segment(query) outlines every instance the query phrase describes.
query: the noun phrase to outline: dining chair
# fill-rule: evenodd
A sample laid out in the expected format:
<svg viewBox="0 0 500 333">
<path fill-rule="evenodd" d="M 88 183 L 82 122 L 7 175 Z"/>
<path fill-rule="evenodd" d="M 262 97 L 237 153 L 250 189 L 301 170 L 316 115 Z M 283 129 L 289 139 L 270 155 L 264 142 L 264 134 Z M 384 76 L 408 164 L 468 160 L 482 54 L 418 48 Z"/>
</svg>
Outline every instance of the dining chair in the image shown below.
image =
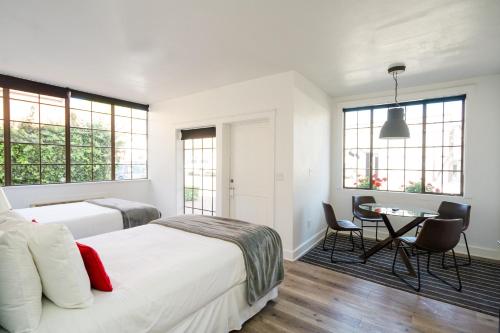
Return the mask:
<svg viewBox="0 0 500 333">
<path fill-rule="evenodd" d="M 462 287 L 461 280 L 454 249 L 459 242 L 464 223 L 462 219 L 444 219 L 432 218 L 426 220 L 417 236 L 416 237 L 406 236 L 398 237 L 397 247 L 392 265 L 392 273 L 416 291 L 420 291 L 421 287 L 420 255 L 427 254 L 427 264 L 426 269 L 428 274 L 438 279 L 458 291 L 461 291 Z M 458 286 L 453 285 L 430 270 L 430 263 L 431 255 L 437 253 L 445 253 L 451 251 L 455 265 L 453 266 L 456 270 Z M 415 250 L 417 266 L 417 277 L 418 283 L 416 287 L 409 282 L 396 272 L 395 267 L 398 251 L 400 248 L 412 250 Z"/>
<path fill-rule="evenodd" d="M 370 203 L 376 203 L 374 196 L 352 196 L 352 211 L 353 215 L 352 222 L 357 218 L 361 223 L 361 228 L 363 229 L 366 227 L 374 227 L 375 229 L 376 239 L 377 243 L 379 241 L 378 236 L 378 228 L 384 227 L 383 221 L 381 216 L 377 213 L 361 209 L 359 206 L 363 204 Z M 365 225 L 364 222 L 368 222 L 369 225 Z M 382 223 L 381 227 L 378 223 Z M 375 225 L 371 225 L 370 224 L 375 223 Z"/>
<path fill-rule="evenodd" d="M 322 203 L 326 221 L 327 223 L 327 227 L 323 244 L 323 250 L 330 250 L 325 247 L 327 236 L 328 238 L 328 232 L 331 227 L 335 232 L 333 243 L 331 250 L 331 263 L 365 263 L 367 259 L 350 261 L 348 260 L 334 260 L 333 256 L 335 251 L 336 244 L 338 232 L 349 232 L 350 240 L 352 244 L 352 249 L 348 250 L 349 251 L 354 252 L 355 246 L 353 234 L 357 234 L 360 238 L 361 246 L 365 258 L 366 256 L 363 237 L 363 229 L 359 227 L 351 221 L 347 220 L 337 220 L 332 206 L 328 203 Z M 343 250 L 337 249 L 337 251 L 347 251 Z"/>
<path fill-rule="evenodd" d="M 468 229 L 470 223 L 471 205 L 453 202 L 443 201 L 440 205 L 438 209 L 438 213 L 439 215 L 435 218 L 442 219 L 463 219 L 463 227 L 461 233 L 463 235 L 467 253 L 467 262 L 458 264 L 461 266 L 469 266 L 472 262 L 469 248 L 465 231 Z M 443 254 L 442 261 L 442 267 L 446 269 L 452 266 L 446 266 L 445 261 L 445 254 Z M 417 235 L 421 226 L 418 226 L 416 232 L 415 236 Z"/>
</svg>

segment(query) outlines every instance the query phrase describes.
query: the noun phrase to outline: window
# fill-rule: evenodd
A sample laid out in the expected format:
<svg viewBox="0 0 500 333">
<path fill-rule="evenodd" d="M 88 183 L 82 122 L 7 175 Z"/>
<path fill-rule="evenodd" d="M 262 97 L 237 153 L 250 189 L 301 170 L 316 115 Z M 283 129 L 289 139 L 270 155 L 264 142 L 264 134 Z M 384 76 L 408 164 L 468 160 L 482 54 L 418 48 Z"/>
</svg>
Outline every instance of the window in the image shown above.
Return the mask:
<svg viewBox="0 0 500 333">
<path fill-rule="evenodd" d="M 72 91 L 68 89 L 0 75 L 0 102 L 0 185 L 49 184 L 71 182 L 104 181 L 147 178 L 147 105 L 139 104 L 76 91 Z"/>
<path fill-rule="evenodd" d="M 460 96 L 411 102 L 401 104 L 405 109 L 405 116 L 410 132 L 410 138 L 406 140 L 395 140 L 379 139 L 380 130 L 387 117 L 387 109 L 393 105 L 383 105 L 349 109 L 344 109 L 344 188 L 354 188 L 387 191 L 457 195 L 463 195 L 463 137 L 465 102 L 465 95 Z"/>
<path fill-rule="evenodd" d="M 216 207 L 215 208 L 216 188 L 216 147 L 215 128 L 208 128 L 196 130 L 182 130 L 182 137 L 184 148 L 184 214 L 190 214 L 215 215 Z"/>
</svg>

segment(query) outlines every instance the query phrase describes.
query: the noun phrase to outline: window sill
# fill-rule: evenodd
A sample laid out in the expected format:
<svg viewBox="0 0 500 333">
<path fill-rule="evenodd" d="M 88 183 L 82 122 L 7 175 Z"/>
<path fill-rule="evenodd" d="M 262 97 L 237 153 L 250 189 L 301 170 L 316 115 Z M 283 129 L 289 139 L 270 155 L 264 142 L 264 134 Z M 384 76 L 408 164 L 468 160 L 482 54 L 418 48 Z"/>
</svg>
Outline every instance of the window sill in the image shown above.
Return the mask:
<svg viewBox="0 0 500 333">
<path fill-rule="evenodd" d="M 110 185 L 120 183 L 135 183 L 148 182 L 152 181 L 148 178 L 149 179 L 143 179 L 121 180 L 117 180 L 89 182 L 62 183 L 48 184 L 41 184 L 19 185 L 15 185 L 3 186 L 3 188 L 11 189 L 22 188 L 24 189 L 31 188 L 37 189 L 45 187 L 54 187 L 75 186 L 96 185 L 96 186 L 109 184 Z"/>
</svg>

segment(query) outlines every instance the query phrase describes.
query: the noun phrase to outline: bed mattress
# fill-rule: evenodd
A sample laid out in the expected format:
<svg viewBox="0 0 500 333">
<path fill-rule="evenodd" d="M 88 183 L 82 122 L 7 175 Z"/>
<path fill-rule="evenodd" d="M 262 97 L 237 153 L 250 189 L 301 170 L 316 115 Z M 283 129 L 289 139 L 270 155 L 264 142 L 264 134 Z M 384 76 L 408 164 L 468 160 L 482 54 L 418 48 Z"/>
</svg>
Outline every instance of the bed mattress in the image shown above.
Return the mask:
<svg viewBox="0 0 500 333">
<path fill-rule="evenodd" d="M 39 333 L 76 332 L 161 332 L 184 331 L 188 327 L 190 332 L 203 331 L 203 327 L 221 327 L 211 326 L 218 317 L 211 309 L 220 302 L 226 302 L 216 307 L 217 311 L 225 307 L 229 312 L 234 311 L 246 312 L 246 317 L 253 315 L 264 306 L 268 299 L 276 297 L 276 289 L 253 309 L 249 309 L 245 301 L 245 266 L 241 251 L 235 244 L 157 225 L 146 225 L 138 227 L 82 239 L 79 241 L 93 247 L 98 251 L 114 287 L 114 291 L 109 293 L 92 290 L 95 297 L 93 306 L 85 309 L 63 309 L 44 299 L 42 316 L 39 329 Z M 228 329 L 238 328 L 238 323 L 228 324 Z"/>
<path fill-rule="evenodd" d="M 40 223 L 58 223 L 66 225 L 72 233 L 74 238 L 77 239 L 123 229 L 123 222 L 121 213 L 117 210 L 103 207 L 86 202 L 78 202 L 74 203 L 62 204 L 38 207 L 19 209 L 14 210 L 28 220 L 36 219 Z"/>
</svg>

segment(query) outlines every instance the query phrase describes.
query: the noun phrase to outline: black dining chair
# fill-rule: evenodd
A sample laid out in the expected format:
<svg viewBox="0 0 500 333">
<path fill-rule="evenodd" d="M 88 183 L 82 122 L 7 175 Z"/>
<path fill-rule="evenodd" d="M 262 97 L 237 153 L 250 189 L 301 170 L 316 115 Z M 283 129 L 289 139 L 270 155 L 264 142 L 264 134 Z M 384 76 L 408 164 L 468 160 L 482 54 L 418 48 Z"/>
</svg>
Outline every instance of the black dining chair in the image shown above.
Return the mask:
<svg viewBox="0 0 500 333">
<path fill-rule="evenodd" d="M 374 227 L 375 231 L 376 241 L 379 242 L 378 235 L 378 228 L 384 227 L 383 221 L 381 216 L 377 213 L 361 209 L 359 206 L 363 204 L 370 203 L 376 203 L 374 196 L 352 196 L 352 210 L 353 216 L 352 221 L 354 222 L 355 218 L 361 222 L 361 228 L 363 229 L 366 227 Z M 368 222 L 368 225 L 365 225 L 365 222 Z M 379 223 L 383 223 L 380 227 Z"/>
<path fill-rule="evenodd" d="M 421 287 L 420 254 L 427 254 L 427 264 L 426 269 L 428 274 L 438 279 L 458 291 L 461 291 L 462 287 L 460 275 L 454 250 L 459 241 L 463 226 L 463 219 L 442 219 L 432 218 L 425 221 L 417 237 L 406 236 L 398 237 L 398 243 L 392 265 L 392 273 L 416 291 L 420 291 Z M 456 270 L 458 286 L 455 286 L 434 273 L 430 269 L 430 263 L 431 255 L 437 253 L 445 253 L 451 251 L 455 265 L 453 266 Z M 395 267 L 398 251 L 400 248 L 404 249 L 415 250 L 417 266 L 417 277 L 418 283 L 416 287 L 409 282 L 396 272 Z"/>
<path fill-rule="evenodd" d="M 461 233 L 463 235 L 467 253 L 467 259 L 465 263 L 460 263 L 459 266 L 469 266 L 472 262 L 469 248 L 465 231 L 468 229 L 470 222 L 471 209 L 471 205 L 453 202 L 443 201 L 440 205 L 438 209 L 438 216 L 435 218 L 442 219 L 463 219 L 463 227 Z M 445 261 L 445 254 L 443 254 L 442 261 L 442 267 L 446 269 L 452 266 L 446 266 Z M 418 226 L 415 235 L 417 235 L 421 226 Z"/>
<path fill-rule="evenodd" d="M 328 203 L 322 203 L 323 206 L 325 217 L 327 223 L 327 227 L 323 244 L 323 250 L 329 250 L 325 246 L 328 235 L 328 232 L 331 227 L 335 232 L 333 243 L 331 250 L 331 263 L 365 263 L 366 259 L 360 261 L 358 260 L 348 261 L 350 260 L 334 260 L 333 256 L 334 254 L 337 240 L 338 232 L 349 232 L 350 240 L 352 244 L 352 249 L 348 250 L 353 252 L 355 248 L 353 234 L 357 234 L 360 238 L 361 243 L 361 247 L 363 251 L 364 257 L 366 257 L 363 236 L 363 229 L 359 227 L 351 221 L 347 220 L 337 220 L 332 206 Z M 339 251 L 346 251 L 344 250 L 336 249 Z"/>
</svg>

